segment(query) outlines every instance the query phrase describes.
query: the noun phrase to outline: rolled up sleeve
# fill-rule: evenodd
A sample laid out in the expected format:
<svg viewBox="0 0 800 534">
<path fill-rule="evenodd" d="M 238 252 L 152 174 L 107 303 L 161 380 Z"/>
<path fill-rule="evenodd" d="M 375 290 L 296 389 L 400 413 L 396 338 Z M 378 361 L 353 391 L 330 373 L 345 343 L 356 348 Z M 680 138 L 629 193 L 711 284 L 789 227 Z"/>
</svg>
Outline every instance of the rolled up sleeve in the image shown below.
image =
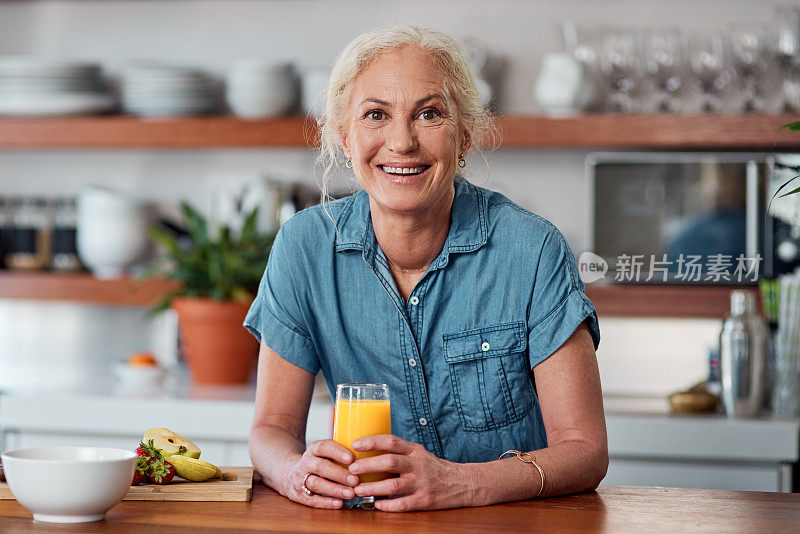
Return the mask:
<svg viewBox="0 0 800 534">
<path fill-rule="evenodd" d="M 265 344 L 285 360 L 316 375 L 320 368 L 319 356 L 303 319 L 306 314 L 299 295 L 305 294 L 305 286 L 309 285 L 302 275 L 302 262 L 299 257 L 304 251 L 290 248 L 291 239 L 286 237 L 288 223 L 278 233 L 272 247 L 265 272 L 260 283 L 258 293 L 244 321 L 244 325 L 260 342 Z"/>
<path fill-rule="evenodd" d="M 565 240 L 558 230 L 554 229 L 545 237 L 539 257 L 539 263 L 536 273 L 528 324 L 530 328 L 528 340 L 529 361 L 531 369 L 546 359 L 565 343 L 583 321 L 588 319 L 587 324 L 592 337 L 595 349 L 599 346 L 600 336 L 597 314 L 594 306 L 584 292 L 584 286 L 579 277 L 575 259 Z"/>
</svg>

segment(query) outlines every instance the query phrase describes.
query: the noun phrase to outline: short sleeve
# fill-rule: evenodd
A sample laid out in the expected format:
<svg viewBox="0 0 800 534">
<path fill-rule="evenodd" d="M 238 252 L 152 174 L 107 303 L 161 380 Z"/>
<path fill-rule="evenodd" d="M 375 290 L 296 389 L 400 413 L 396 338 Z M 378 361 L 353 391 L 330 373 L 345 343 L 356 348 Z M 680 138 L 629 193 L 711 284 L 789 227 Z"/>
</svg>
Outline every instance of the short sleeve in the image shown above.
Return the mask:
<svg viewBox="0 0 800 534">
<path fill-rule="evenodd" d="M 259 286 L 258 293 L 244 321 L 244 325 L 259 341 L 265 344 L 285 360 L 314 374 L 320 370 L 319 357 L 307 328 L 304 318 L 307 314 L 298 295 L 302 295 L 309 282 L 302 274 L 302 250 L 297 246 L 292 247 L 287 243 L 298 242 L 287 236 L 287 232 L 299 230 L 288 222 L 279 231 L 271 249 L 266 269 Z"/>
<path fill-rule="evenodd" d="M 535 276 L 533 295 L 528 318 L 529 333 L 528 342 L 530 367 L 534 367 L 546 359 L 562 346 L 584 320 L 588 319 L 588 326 L 596 350 L 600 340 L 598 317 L 594 306 L 585 294 L 583 284 L 579 277 L 575 258 L 565 240 L 559 231 L 554 228 L 544 239 Z"/>
</svg>

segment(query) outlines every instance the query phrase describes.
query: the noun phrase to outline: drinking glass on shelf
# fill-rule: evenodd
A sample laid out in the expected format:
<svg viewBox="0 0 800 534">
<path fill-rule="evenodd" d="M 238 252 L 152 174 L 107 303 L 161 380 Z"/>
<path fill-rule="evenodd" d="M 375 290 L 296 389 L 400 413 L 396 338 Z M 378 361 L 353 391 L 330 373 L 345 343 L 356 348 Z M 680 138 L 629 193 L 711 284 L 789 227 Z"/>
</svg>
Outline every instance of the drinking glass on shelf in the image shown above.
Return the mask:
<svg viewBox="0 0 800 534">
<path fill-rule="evenodd" d="M 778 6 L 775 10 L 775 27 L 776 37 L 775 48 L 777 65 L 779 70 L 783 111 L 800 111 L 800 8 L 796 6 Z"/>
<path fill-rule="evenodd" d="M 602 75 L 600 69 L 600 55 L 602 36 L 601 29 L 595 25 L 580 25 L 571 20 L 565 20 L 562 24 L 562 33 L 565 51 L 582 64 L 585 70 L 589 74 L 592 87 L 590 91 L 593 95 L 592 99 L 587 105 L 587 109 L 596 109 L 601 106 L 605 98 L 600 86 Z"/>
<path fill-rule="evenodd" d="M 731 52 L 735 71 L 742 83 L 743 88 L 744 100 L 742 107 L 744 112 L 763 111 L 765 104 L 763 93 L 763 87 L 768 68 L 769 51 L 767 42 L 768 34 L 766 26 L 759 23 L 743 22 L 733 24 L 729 31 Z"/>
<path fill-rule="evenodd" d="M 711 33 L 695 33 L 690 39 L 690 64 L 695 83 L 701 92 L 703 100 L 701 106 L 703 112 L 718 112 L 722 110 L 720 94 L 728 85 L 732 78 L 727 62 L 727 56 L 725 39 L 722 32 L 713 32 Z"/>
<path fill-rule="evenodd" d="M 608 101 L 610 110 L 621 112 L 632 112 L 636 108 L 633 94 L 639 82 L 641 61 L 640 57 L 641 45 L 640 37 L 634 30 L 613 29 L 607 32 L 603 38 L 600 56 L 600 67 L 606 84 L 610 92 Z"/>
<path fill-rule="evenodd" d="M 387 384 L 351 383 L 344 383 L 337 386 L 334 421 L 333 439 L 352 452 L 356 460 L 383 454 L 379 451 L 354 451 L 353 442 L 361 437 L 380 434 L 391 434 L 391 418 L 389 393 Z M 346 508 L 374 508 L 375 496 L 358 496 L 343 502 Z M 383 480 L 390 476 L 386 473 L 369 473 L 360 475 L 361 482 L 373 482 Z"/>
<path fill-rule="evenodd" d="M 686 61 L 686 50 L 685 39 L 678 30 L 670 29 L 656 29 L 648 32 L 646 37 L 645 56 L 646 71 L 659 93 L 655 111 L 664 112 L 674 112 L 678 110 L 676 94 L 681 87 L 683 81 Z"/>
</svg>

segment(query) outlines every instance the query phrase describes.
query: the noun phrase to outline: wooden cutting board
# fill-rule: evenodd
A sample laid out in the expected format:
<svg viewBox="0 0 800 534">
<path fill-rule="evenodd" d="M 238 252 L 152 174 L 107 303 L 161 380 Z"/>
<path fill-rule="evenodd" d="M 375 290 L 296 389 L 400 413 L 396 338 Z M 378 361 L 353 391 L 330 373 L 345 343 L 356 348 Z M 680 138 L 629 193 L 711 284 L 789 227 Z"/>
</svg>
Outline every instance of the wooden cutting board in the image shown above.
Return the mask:
<svg viewBox="0 0 800 534">
<path fill-rule="evenodd" d="M 221 467 L 223 474 L 222 479 L 212 479 L 202 482 L 191 482 L 177 477 L 167 485 L 146 484 L 131 487 L 123 500 L 178 501 L 250 501 L 252 496 L 253 478 L 253 467 Z M 6 482 L 0 482 L 0 499 L 10 499 L 14 498 Z"/>
</svg>

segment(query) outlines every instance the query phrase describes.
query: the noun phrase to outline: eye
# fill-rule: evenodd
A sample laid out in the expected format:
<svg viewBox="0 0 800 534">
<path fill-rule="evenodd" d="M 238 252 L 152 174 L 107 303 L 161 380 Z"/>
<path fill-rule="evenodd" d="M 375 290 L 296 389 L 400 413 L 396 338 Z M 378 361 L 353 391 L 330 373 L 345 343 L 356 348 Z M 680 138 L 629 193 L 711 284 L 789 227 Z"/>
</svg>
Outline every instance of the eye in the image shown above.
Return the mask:
<svg viewBox="0 0 800 534">
<path fill-rule="evenodd" d="M 384 112 L 380 110 L 370 110 L 365 114 L 365 118 L 366 118 L 370 120 L 378 121 L 382 120 L 385 116 Z"/>
<path fill-rule="evenodd" d="M 435 109 L 430 108 L 422 111 L 419 115 L 423 120 L 428 121 L 432 121 L 441 118 L 441 113 Z"/>
</svg>

